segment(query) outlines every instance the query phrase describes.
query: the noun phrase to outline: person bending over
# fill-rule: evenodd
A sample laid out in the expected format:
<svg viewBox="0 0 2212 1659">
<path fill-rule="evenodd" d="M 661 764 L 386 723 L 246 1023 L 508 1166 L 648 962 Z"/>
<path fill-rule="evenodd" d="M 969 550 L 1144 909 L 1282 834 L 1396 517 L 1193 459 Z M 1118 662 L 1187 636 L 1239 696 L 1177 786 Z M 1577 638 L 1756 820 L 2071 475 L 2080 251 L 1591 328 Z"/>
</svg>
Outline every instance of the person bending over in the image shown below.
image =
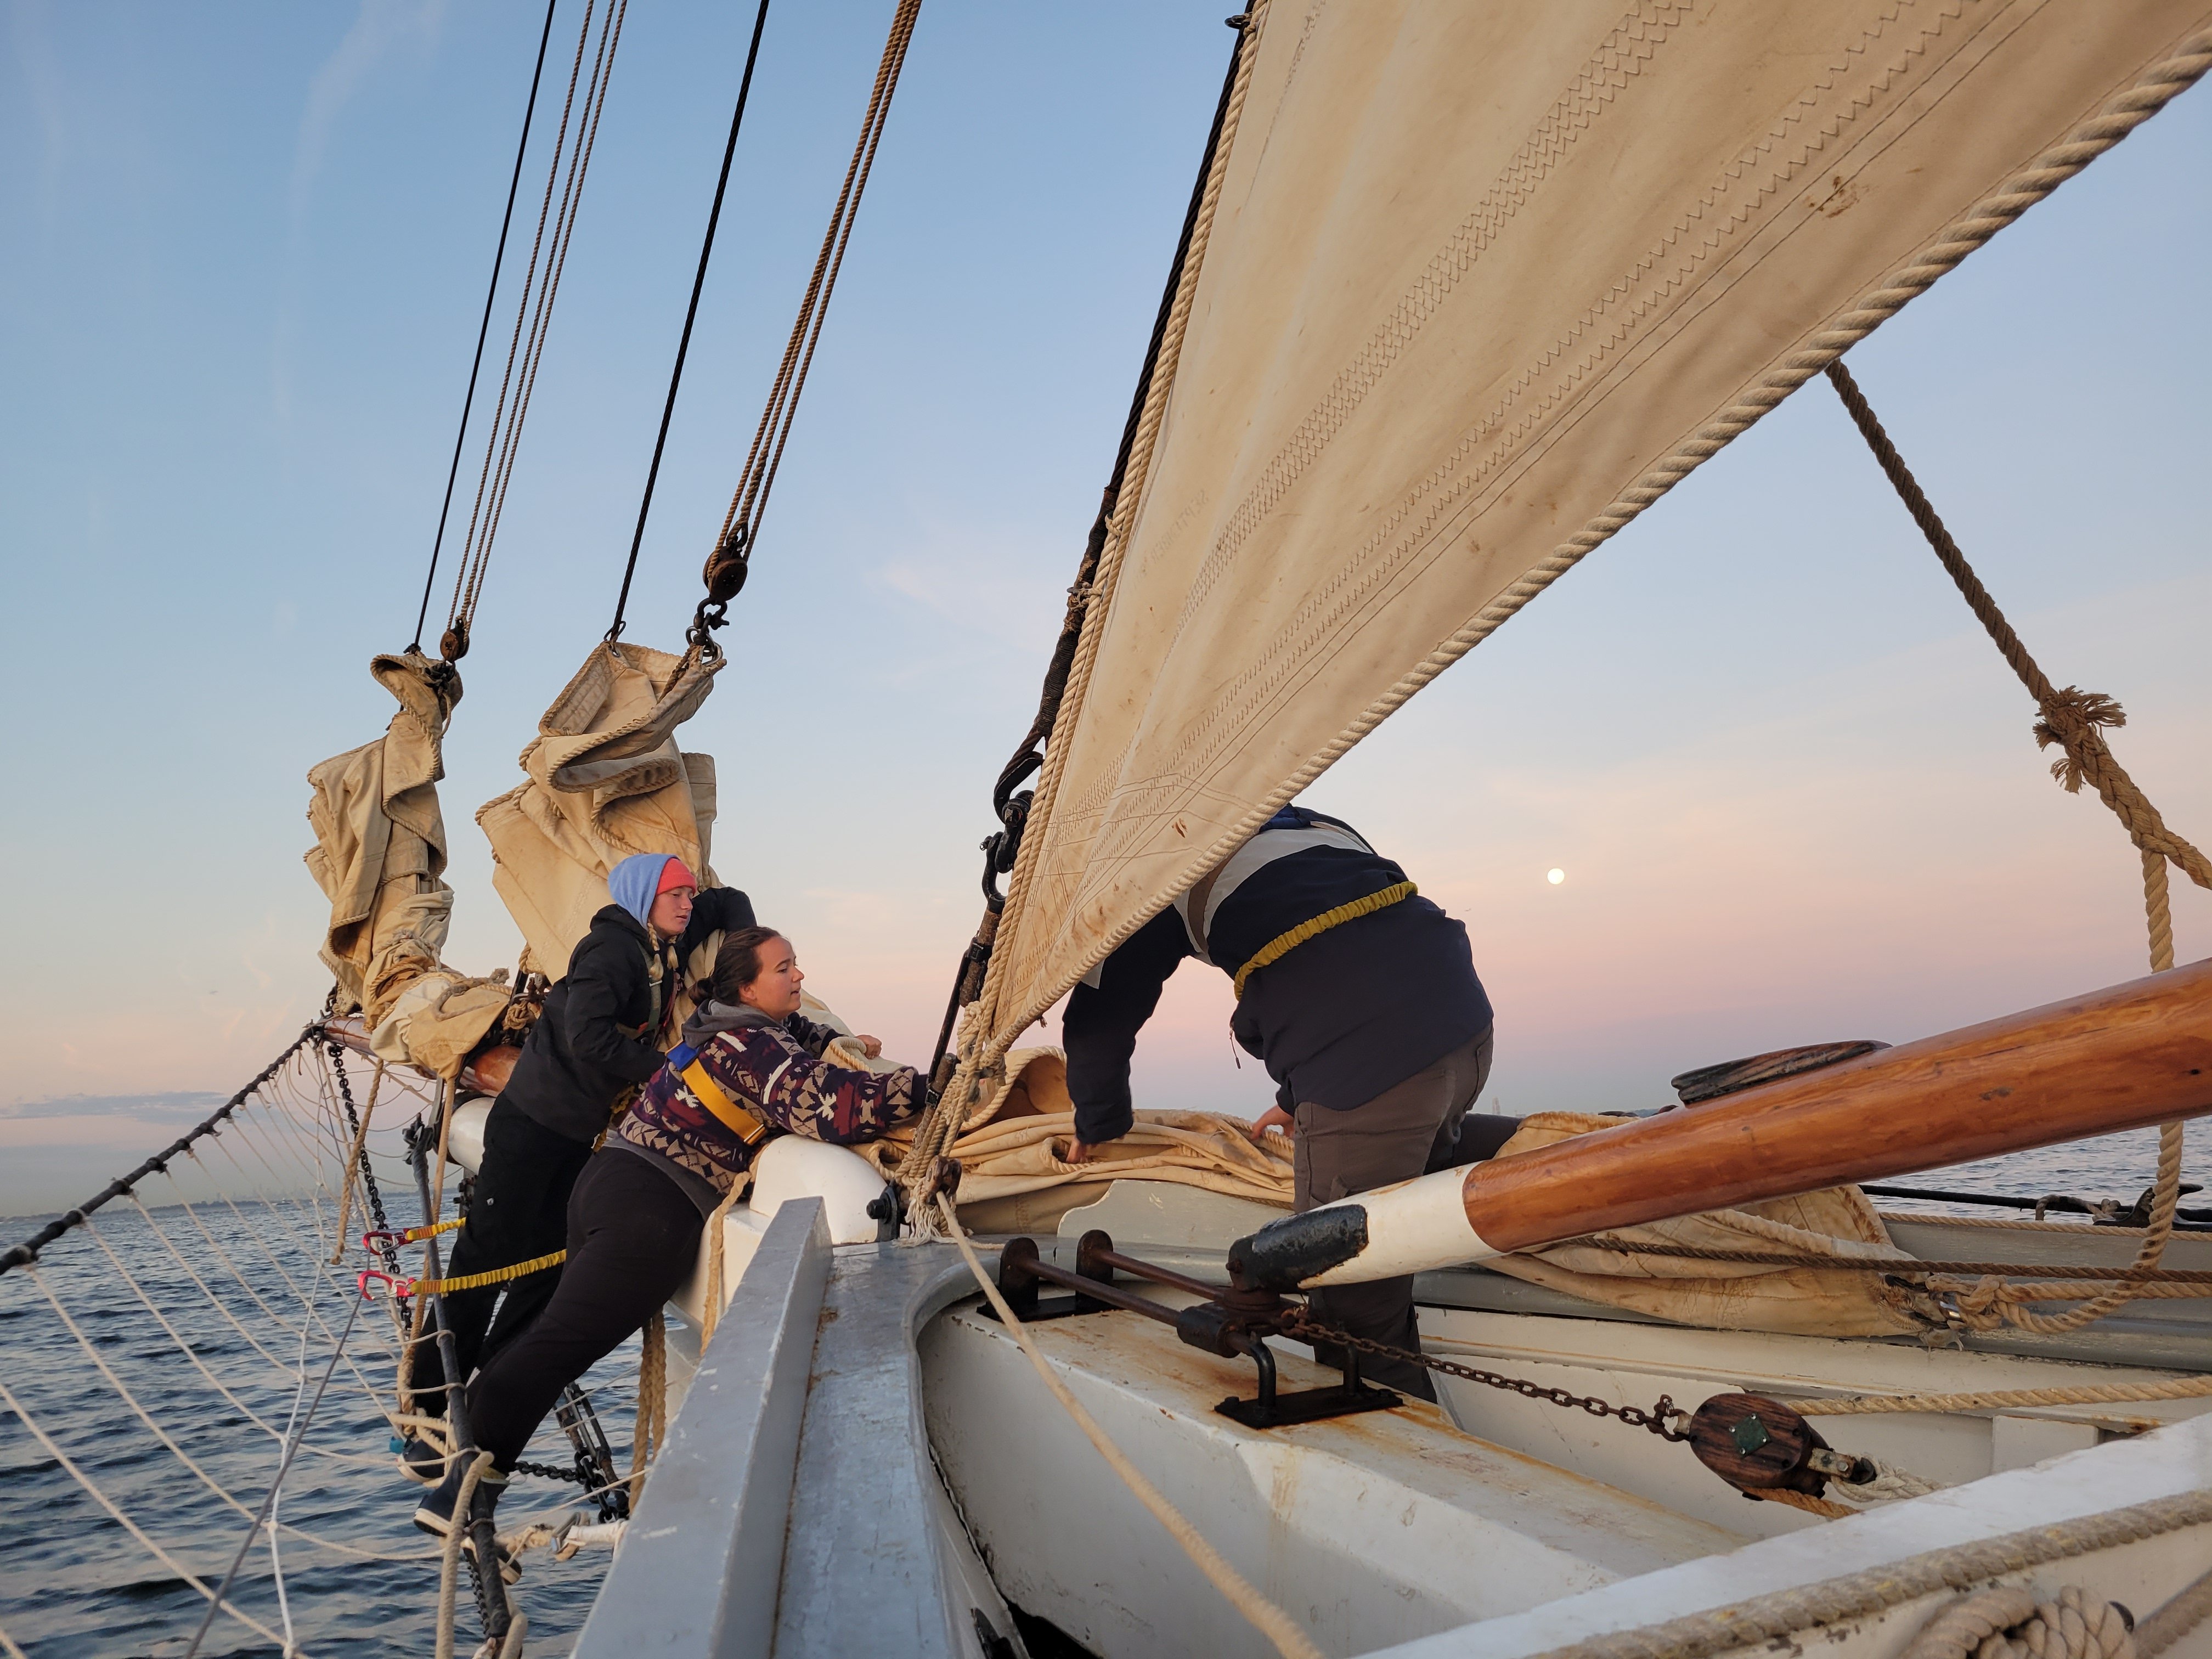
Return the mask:
<svg viewBox="0 0 2212 1659">
<path fill-rule="evenodd" d="M 554 985 L 486 1121 L 483 1152 L 446 1273 L 453 1279 L 514 1266 L 562 1249 L 569 1192 L 620 1103 L 655 1074 L 673 1040 L 672 1011 L 684 962 L 713 932 L 749 928 L 756 919 L 747 894 L 732 888 L 700 889 L 681 858 L 645 854 L 621 860 L 608 875 L 611 902 L 597 912 L 561 980 Z M 445 1294 L 444 1306 L 453 1333 L 460 1382 L 532 1321 L 552 1297 L 562 1270 L 556 1265 L 507 1282 Z M 444 1414 L 447 1380 L 435 1342 L 418 1344 L 412 1371 L 416 1408 L 428 1416 Z M 421 1437 L 410 1437 L 403 1448 L 404 1466 L 418 1479 L 434 1481 L 446 1473 L 445 1458 Z"/>
<path fill-rule="evenodd" d="M 1277 1128 L 1294 1136 L 1294 1208 L 1298 1212 L 1494 1152 L 1516 1121 L 1469 1113 L 1491 1068 L 1493 1011 L 1474 969 L 1465 927 L 1414 891 L 1405 873 L 1342 821 L 1293 805 L 1279 812 L 1228 859 L 1120 945 L 1071 994 L 1062 1023 L 1077 1131 L 1071 1161 L 1087 1162 L 1095 1146 L 1125 1135 L 1133 1121 L 1128 1073 L 1137 1033 L 1154 1011 L 1166 979 L 1190 956 L 1231 975 L 1238 999 L 1231 1029 L 1242 1048 L 1261 1059 L 1278 1086 L 1276 1103 L 1255 1123 L 1254 1134 Z M 1419 1350 L 1410 1276 L 1315 1291 L 1309 1302 L 1316 1320 L 1363 1338 Z M 1371 1380 L 1433 1401 L 1428 1373 L 1406 1361 L 1367 1360 L 1362 1370 Z"/>
<path fill-rule="evenodd" d="M 577 1179 L 567 1208 L 567 1264 L 546 1307 L 513 1341 L 489 1355 L 464 1397 L 477 1445 L 493 1455 L 495 1472 L 478 1484 L 472 1501 L 488 1513 L 537 1428 L 569 1383 L 641 1328 L 694 1271 L 703 1222 L 749 1176 L 759 1147 L 776 1133 L 796 1133 L 837 1146 L 872 1140 L 918 1113 L 925 1100 L 919 1072 L 907 1066 L 883 1073 L 843 1067 L 822 1058 L 837 1032 L 799 1015 L 802 975 L 789 941 L 772 929 L 753 926 L 729 934 L 716 957 L 710 1002 L 685 1024 L 682 1042 Z M 450 1531 L 463 1472 L 457 1468 L 416 1510 L 416 1524 L 437 1536 Z M 881 1045 L 866 1036 L 857 1040 L 872 1058 Z"/>
</svg>

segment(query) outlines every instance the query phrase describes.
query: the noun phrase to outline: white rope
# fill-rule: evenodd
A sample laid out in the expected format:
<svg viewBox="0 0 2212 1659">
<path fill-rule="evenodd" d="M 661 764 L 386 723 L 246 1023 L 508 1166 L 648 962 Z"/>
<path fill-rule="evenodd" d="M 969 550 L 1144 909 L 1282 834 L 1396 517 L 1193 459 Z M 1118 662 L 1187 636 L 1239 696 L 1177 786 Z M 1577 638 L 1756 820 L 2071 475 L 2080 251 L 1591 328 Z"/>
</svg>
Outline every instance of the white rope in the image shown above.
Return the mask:
<svg viewBox="0 0 2212 1659">
<path fill-rule="evenodd" d="M 216 1594 L 141 1528 L 131 1518 L 91 1480 L 30 1416 L 3 1381 L 0 1382 L 0 1402 L 4 1402 L 44 1449 L 109 1515 L 179 1580 L 263 1638 L 281 1644 L 281 1635 Z"/>
<path fill-rule="evenodd" d="M 1147 1480 L 1111 1440 L 1053 1370 L 971 1248 L 950 1200 L 941 1193 L 936 1197 L 947 1231 L 1000 1319 L 1055 1398 L 1106 1462 L 1237 1613 L 1266 1636 L 1285 1659 L 1322 1659 L 1321 1650 L 1288 1614 L 1246 1580 Z"/>
</svg>

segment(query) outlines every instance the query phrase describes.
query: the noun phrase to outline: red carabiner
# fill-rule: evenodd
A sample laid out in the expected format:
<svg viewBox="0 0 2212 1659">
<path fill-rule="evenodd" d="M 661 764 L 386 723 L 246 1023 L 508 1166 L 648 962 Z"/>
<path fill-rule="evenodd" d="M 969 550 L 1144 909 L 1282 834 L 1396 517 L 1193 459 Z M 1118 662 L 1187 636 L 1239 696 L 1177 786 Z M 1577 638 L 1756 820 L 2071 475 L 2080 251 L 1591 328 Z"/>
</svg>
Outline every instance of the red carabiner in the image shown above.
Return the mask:
<svg viewBox="0 0 2212 1659">
<path fill-rule="evenodd" d="M 415 1282 L 412 1279 L 390 1273 L 380 1269 L 370 1268 L 361 1271 L 357 1278 L 358 1292 L 366 1299 L 377 1293 L 372 1289 L 371 1281 L 382 1281 L 383 1292 L 397 1298 L 404 1298 L 412 1292 Z"/>
<path fill-rule="evenodd" d="M 361 1237 L 363 1249 L 374 1253 L 384 1248 L 398 1248 L 411 1242 L 409 1231 L 402 1230 L 379 1230 L 364 1233 Z"/>
</svg>

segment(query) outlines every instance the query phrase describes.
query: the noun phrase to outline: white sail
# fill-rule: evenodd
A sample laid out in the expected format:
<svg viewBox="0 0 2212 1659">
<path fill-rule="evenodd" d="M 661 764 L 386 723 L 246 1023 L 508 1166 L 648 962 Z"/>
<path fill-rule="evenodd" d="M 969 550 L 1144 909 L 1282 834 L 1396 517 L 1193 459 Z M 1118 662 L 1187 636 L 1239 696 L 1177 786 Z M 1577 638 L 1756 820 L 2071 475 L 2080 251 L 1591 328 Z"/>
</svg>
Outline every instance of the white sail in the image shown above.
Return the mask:
<svg viewBox="0 0 2212 1659">
<path fill-rule="evenodd" d="M 1775 403 L 2203 71 L 2212 14 L 2200 0 L 1741 0 L 1480 6 L 1456 0 L 1273 0 L 1247 52 L 1249 80 L 1216 173 L 1184 337 L 1170 337 L 1157 439 L 1134 458 L 973 1035 L 999 1052 L 1090 967 L 1421 685 Z"/>
</svg>

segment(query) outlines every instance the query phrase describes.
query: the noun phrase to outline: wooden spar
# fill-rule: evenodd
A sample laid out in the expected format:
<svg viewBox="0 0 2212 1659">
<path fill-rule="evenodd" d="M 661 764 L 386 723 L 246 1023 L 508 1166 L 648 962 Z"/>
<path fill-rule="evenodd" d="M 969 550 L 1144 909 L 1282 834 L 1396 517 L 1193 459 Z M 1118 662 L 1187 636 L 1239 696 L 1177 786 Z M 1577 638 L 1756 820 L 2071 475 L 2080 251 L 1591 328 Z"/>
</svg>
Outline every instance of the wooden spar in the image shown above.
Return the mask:
<svg viewBox="0 0 2212 1659">
<path fill-rule="evenodd" d="M 1638 1224 L 2148 1126 L 2212 1111 L 2212 960 L 1779 1080 L 1708 1103 L 1574 1138 L 1526 1154 L 1425 1177 L 1276 1224 L 1239 1245 L 1250 1262 L 1250 1282 L 1328 1284 L 1392 1276 L 1538 1246 L 1600 1230 Z M 1364 1210 L 1364 1227 L 1336 1223 L 1334 1243 L 1323 1237 L 1334 1209 Z"/>
</svg>

